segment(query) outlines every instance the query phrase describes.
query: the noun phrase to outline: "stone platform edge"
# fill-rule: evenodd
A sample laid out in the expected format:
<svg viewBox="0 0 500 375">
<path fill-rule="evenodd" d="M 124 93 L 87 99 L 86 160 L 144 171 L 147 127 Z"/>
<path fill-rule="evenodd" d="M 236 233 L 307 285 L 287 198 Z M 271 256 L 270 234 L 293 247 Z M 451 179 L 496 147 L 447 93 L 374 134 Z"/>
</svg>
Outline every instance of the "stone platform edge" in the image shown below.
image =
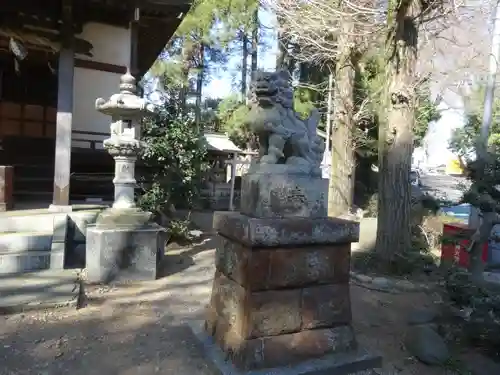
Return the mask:
<svg viewBox="0 0 500 375">
<path fill-rule="evenodd" d="M 201 345 L 206 359 L 216 372 L 221 375 L 346 375 L 355 374 L 359 372 L 382 367 L 382 357 L 378 355 L 372 354 L 364 349 L 360 348 L 353 352 L 329 354 L 320 358 L 308 360 L 293 366 L 280 367 L 247 371 L 243 371 L 235 368 L 233 364 L 228 361 L 225 354 L 205 331 L 203 321 L 194 321 L 187 324 Z"/>
<path fill-rule="evenodd" d="M 80 294 L 76 291 L 76 295 L 70 299 L 63 301 L 55 301 L 37 302 L 22 304 L 16 304 L 8 305 L 4 306 L 0 305 L 0 316 L 40 311 L 60 309 L 60 308 L 77 307 L 79 304 L 78 295 Z"/>
<path fill-rule="evenodd" d="M 291 218 L 255 218 L 236 212 L 225 212 L 219 211 L 214 213 L 213 220 L 213 228 L 216 233 L 250 247 L 296 246 L 305 245 L 318 245 L 352 243 L 359 241 L 359 223 L 343 219 L 326 217 L 320 218 L 295 217 Z"/>
</svg>

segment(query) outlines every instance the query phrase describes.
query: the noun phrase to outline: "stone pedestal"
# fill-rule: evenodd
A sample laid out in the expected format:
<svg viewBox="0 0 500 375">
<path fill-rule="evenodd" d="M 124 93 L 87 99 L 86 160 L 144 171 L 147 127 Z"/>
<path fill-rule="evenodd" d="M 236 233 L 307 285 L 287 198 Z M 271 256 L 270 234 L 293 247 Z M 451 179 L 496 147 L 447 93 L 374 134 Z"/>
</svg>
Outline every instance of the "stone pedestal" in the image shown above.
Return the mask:
<svg viewBox="0 0 500 375">
<path fill-rule="evenodd" d="M 226 371 L 219 367 L 223 374 L 249 374 L 255 372 L 261 374 L 277 374 L 286 367 L 286 374 L 346 374 L 380 366 L 380 358 L 358 349 L 352 326 L 349 280 L 351 243 L 359 240 L 359 225 L 355 222 L 325 217 L 321 187 L 322 179 L 300 179 L 266 175 L 258 176 L 247 175 L 243 182 L 242 194 L 248 194 L 244 209 L 247 214 L 217 212 L 214 217 L 214 228 L 219 235 L 216 253 L 216 269 L 211 299 L 204 327 L 206 334 L 229 361 L 225 361 Z M 298 192 L 292 197 L 291 190 Z"/>
<path fill-rule="evenodd" d="M 13 166 L 0 166 L 0 212 L 3 211 L 11 210 L 13 206 Z"/>
<path fill-rule="evenodd" d="M 309 175 L 299 174 L 291 174 L 280 172 L 279 167 L 284 165 L 271 165 L 266 167 L 264 172 L 248 174 L 242 177 L 241 197 L 245 197 L 241 202 L 241 213 L 254 217 L 303 217 L 314 218 L 327 216 L 328 179 L 313 178 Z"/>
<path fill-rule="evenodd" d="M 129 282 L 136 281 L 153 280 L 157 278 L 158 267 L 163 256 L 166 236 L 164 228 L 149 221 L 150 213 L 142 212 L 138 210 L 121 210 L 111 209 L 101 214 L 96 224 L 87 228 L 86 262 L 87 278 L 90 283 Z"/>
</svg>

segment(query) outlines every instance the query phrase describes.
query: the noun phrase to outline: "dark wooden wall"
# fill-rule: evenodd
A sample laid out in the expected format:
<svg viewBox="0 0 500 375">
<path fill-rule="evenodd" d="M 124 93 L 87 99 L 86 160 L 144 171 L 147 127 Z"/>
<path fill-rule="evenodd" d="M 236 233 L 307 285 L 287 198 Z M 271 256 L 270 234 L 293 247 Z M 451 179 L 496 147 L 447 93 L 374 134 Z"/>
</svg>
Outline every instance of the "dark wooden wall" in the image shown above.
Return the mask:
<svg viewBox="0 0 500 375">
<path fill-rule="evenodd" d="M 14 198 L 18 201 L 36 200 L 50 202 L 53 193 L 56 123 L 57 77 L 46 63 L 26 63 L 16 72 L 13 62 L 4 57 L 0 62 L 0 165 L 10 165 L 14 167 Z M 70 198 L 76 200 L 93 197 L 111 198 L 113 190 L 112 180 L 113 168 L 113 160 L 105 150 L 99 149 L 99 141 L 95 141 L 96 135 L 102 138 L 107 134 L 73 131 L 78 134 L 78 139 L 88 139 L 88 148 L 73 148 L 71 156 L 71 171 Z"/>
</svg>

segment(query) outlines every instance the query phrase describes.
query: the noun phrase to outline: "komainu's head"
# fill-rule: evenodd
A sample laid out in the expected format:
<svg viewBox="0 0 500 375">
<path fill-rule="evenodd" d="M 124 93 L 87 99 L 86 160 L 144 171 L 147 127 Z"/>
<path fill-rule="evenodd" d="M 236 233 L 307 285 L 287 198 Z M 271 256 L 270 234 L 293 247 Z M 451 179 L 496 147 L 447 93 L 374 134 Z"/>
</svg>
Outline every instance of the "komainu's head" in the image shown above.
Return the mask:
<svg viewBox="0 0 500 375">
<path fill-rule="evenodd" d="M 292 108 L 293 104 L 293 89 L 291 85 L 291 78 L 288 71 L 282 70 L 283 71 L 271 72 L 256 72 L 255 77 L 251 84 L 249 92 L 249 99 L 251 104 L 260 106 L 266 108 L 271 107 L 278 103 L 287 108 Z"/>
</svg>

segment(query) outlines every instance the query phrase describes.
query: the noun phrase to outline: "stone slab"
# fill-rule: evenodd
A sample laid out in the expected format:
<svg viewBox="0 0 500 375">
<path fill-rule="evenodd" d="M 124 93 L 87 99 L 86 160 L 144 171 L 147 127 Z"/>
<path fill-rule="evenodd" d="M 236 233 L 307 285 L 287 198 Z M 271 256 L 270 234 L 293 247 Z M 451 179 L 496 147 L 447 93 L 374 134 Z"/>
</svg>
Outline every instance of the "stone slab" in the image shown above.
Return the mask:
<svg viewBox="0 0 500 375">
<path fill-rule="evenodd" d="M 164 254 L 165 234 L 165 229 L 157 224 L 151 223 L 140 228 L 114 227 L 107 227 L 103 228 L 96 225 L 87 227 L 86 263 L 87 275 L 89 283 L 127 282 L 149 280 L 155 280 L 157 276 L 158 266 Z"/>
<path fill-rule="evenodd" d="M 96 227 L 103 228 L 114 228 L 118 227 L 135 228 L 141 228 L 143 227 L 148 228 L 152 217 L 152 213 L 143 211 L 137 208 L 123 209 L 110 208 L 101 212 L 96 221 Z"/>
<path fill-rule="evenodd" d="M 8 314 L 22 311 L 48 308 L 76 304 L 80 290 L 77 271 L 73 270 L 41 271 L 2 276 L 0 287 L 0 314 Z"/>
<path fill-rule="evenodd" d="M 73 206 L 69 205 L 61 205 L 51 204 L 48 209 L 49 212 L 58 213 L 69 213 L 73 211 Z"/>
<path fill-rule="evenodd" d="M 350 244 L 293 246 L 285 247 L 271 247 L 261 248 L 257 251 L 240 243 L 222 236 L 217 236 L 215 266 L 217 270 L 244 287 L 253 291 L 289 288 L 298 288 L 307 286 L 327 284 L 344 284 L 348 285 L 350 268 Z"/>
<path fill-rule="evenodd" d="M 382 365 L 382 357 L 372 354 L 361 348 L 344 353 L 328 354 L 322 357 L 301 362 L 294 365 L 247 371 L 238 369 L 231 362 L 227 360 L 227 356 L 215 342 L 211 336 L 206 333 L 202 322 L 195 321 L 189 324 L 189 326 L 202 346 L 207 359 L 216 370 L 222 375 L 346 375 L 381 367 Z"/>
<path fill-rule="evenodd" d="M 261 218 L 306 217 L 309 218 L 323 218 L 327 216 L 327 208 L 328 180 L 320 178 L 315 178 L 308 175 L 298 174 L 248 173 L 242 177 L 241 197 L 245 197 L 241 202 L 241 213 L 249 216 Z"/>
<path fill-rule="evenodd" d="M 49 269 L 52 263 L 59 264 L 64 261 L 64 252 L 42 251 L 26 251 L 28 252 L 0 254 L 0 275 L 5 275 Z"/>
<path fill-rule="evenodd" d="M 33 251 L 50 251 L 53 237 L 52 231 L 44 233 L 0 233 L 0 253 L 11 253 Z"/>
<path fill-rule="evenodd" d="M 267 247 L 288 246 L 353 243 L 359 241 L 359 223 L 342 219 L 325 217 L 321 218 L 294 217 L 280 218 L 256 218 L 235 212 L 219 212 L 214 213 L 213 226 L 215 231 L 223 236 L 250 247 Z"/>
<path fill-rule="evenodd" d="M 351 324 L 350 293 L 348 284 L 333 284 L 293 289 L 271 290 L 255 292 L 245 289 L 219 272 L 216 272 L 214 280 L 210 306 L 207 310 L 207 317 L 206 324 L 207 330 L 214 334 L 218 329 L 224 337 L 230 331 L 243 340 L 300 332 L 307 330 L 322 328 L 337 328 L 343 325 L 347 327 Z"/>
</svg>

